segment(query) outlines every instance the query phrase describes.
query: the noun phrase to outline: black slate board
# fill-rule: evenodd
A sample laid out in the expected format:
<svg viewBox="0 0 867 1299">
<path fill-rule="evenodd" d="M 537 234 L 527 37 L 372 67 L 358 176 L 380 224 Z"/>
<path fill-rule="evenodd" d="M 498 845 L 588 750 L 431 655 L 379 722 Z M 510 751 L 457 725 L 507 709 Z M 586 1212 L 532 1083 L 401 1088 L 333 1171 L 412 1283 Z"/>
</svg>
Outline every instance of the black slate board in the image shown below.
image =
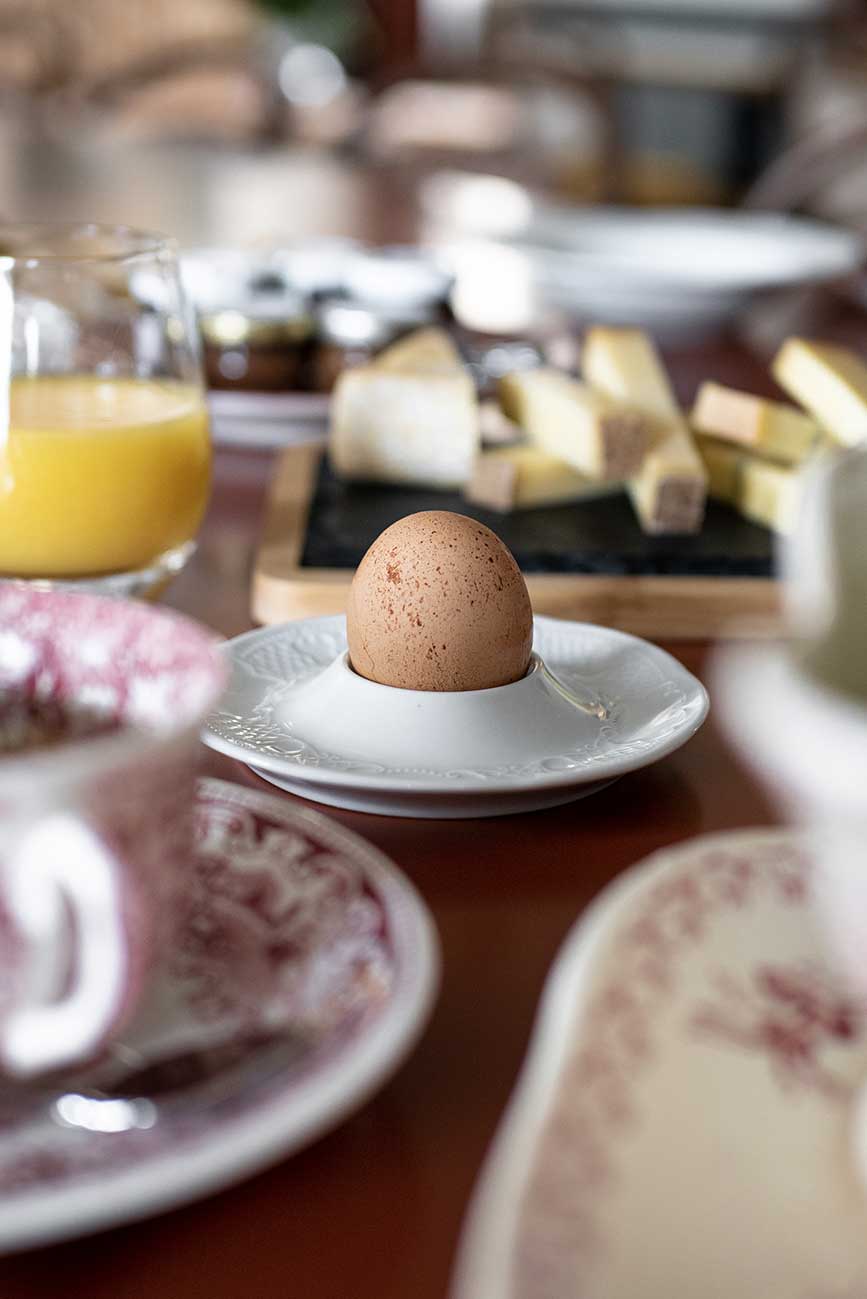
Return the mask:
<svg viewBox="0 0 867 1299">
<path fill-rule="evenodd" d="M 697 536 L 647 537 L 640 529 L 625 493 L 570 505 L 500 514 L 471 505 L 460 493 L 343 482 L 335 478 L 323 457 L 310 509 L 301 567 L 354 569 L 371 543 L 382 530 L 405 515 L 423 510 L 444 509 L 472 516 L 492 528 L 510 548 L 524 573 L 769 577 L 773 575 L 773 536 L 768 530 L 745 520 L 727 506 L 709 500 L 703 529 Z"/>
</svg>

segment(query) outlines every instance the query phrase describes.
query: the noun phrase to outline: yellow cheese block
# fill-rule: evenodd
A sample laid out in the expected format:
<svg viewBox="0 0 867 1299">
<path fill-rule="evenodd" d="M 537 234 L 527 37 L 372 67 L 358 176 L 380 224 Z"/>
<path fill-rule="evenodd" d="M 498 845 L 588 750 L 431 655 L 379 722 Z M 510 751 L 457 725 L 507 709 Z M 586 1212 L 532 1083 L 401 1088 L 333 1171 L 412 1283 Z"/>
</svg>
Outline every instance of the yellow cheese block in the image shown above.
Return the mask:
<svg viewBox="0 0 867 1299">
<path fill-rule="evenodd" d="M 466 497 L 472 502 L 500 512 L 559 504 L 591 498 L 618 490 L 619 484 L 601 483 L 588 477 L 556 457 L 535 446 L 525 444 L 487 450 L 478 455 L 472 476 L 464 489 Z"/>
<path fill-rule="evenodd" d="M 801 493 L 801 474 L 797 467 L 786 466 L 758 458 L 748 457 L 742 466 L 737 505 L 745 517 L 783 534 L 791 532 L 796 523 Z"/>
<path fill-rule="evenodd" d="M 643 416 L 557 370 L 542 367 L 512 373 L 500 379 L 499 394 L 504 413 L 523 427 L 532 443 L 593 479 L 620 481 L 637 470 L 649 443 L 648 422 Z"/>
<path fill-rule="evenodd" d="M 452 340 L 445 330 L 433 326 L 414 331 L 391 345 L 378 354 L 373 363 L 379 368 L 399 372 L 420 373 L 464 370 L 462 360 Z"/>
<path fill-rule="evenodd" d="M 794 526 L 799 506 L 801 486 L 801 469 L 796 466 L 785 465 L 753 455 L 735 446 L 700 436 L 698 446 L 708 472 L 709 495 L 730 505 L 747 518 L 780 533 L 789 533 Z"/>
<path fill-rule="evenodd" d="M 697 395 L 690 418 L 694 431 L 748 446 L 764 456 L 793 464 L 800 463 L 817 448 L 823 436 L 815 419 L 791 406 L 739 391 L 709 381 L 702 384 Z"/>
<path fill-rule="evenodd" d="M 780 386 L 811 413 L 834 440 L 843 445 L 856 445 L 867 439 L 867 366 L 852 352 L 842 347 L 790 337 L 783 345 L 772 363 L 772 371 Z"/>
<path fill-rule="evenodd" d="M 740 448 L 729 443 L 721 442 L 711 438 L 698 436 L 697 445 L 706 469 L 708 478 L 708 495 L 733 506 L 737 504 L 740 470 L 745 454 Z"/>
<path fill-rule="evenodd" d="M 703 522 L 707 480 L 705 468 L 652 341 L 638 330 L 599 327 L 588 330 L 583 351 L 583 372 L 588 383 L 616 401 L 640 410 L 650 419 L 651 446 L 637 471 L 626 484 L 643 531 L 656 534 L 695 533 Z"/>
<path fill-rule="evenodd" d="M 451 488 L 463 485 L 470 476 L 479 446 L 478 406 L 472 379 L 463 371 L 424 374 L 393 372 L 373 364 L 348 368 L 339 377 L 332 396 L 329 438 L 329 458 L 336 474 L 347 478 Z"/>
</svg>

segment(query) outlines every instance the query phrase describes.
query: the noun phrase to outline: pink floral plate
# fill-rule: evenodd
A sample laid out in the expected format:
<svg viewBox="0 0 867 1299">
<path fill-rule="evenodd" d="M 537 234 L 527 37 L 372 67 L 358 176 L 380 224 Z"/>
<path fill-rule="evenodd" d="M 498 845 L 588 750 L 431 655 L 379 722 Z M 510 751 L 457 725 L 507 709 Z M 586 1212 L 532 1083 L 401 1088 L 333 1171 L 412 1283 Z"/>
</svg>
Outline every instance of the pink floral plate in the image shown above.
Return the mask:
<svg viewBox="0 0 867 1299">
<path fill-rule="evenodd" d="M 529 1056 L 471 1204 L 454 1275 L 453 1299 L 850 1299 L 867 1297 L 867 1192 L 856 1176 L 851 1133 L 861 1087 L 867 1077 L 867 1008 L 853 1003 L 830 970 L 812 885 L 813 869 L 805 840 L 790 831 L 750 831 L 703 838 L 657 854 L 610 887 L 568 938 L 549 979 Z"/>
<path fill-rule="evenodd" d="M 438 946 L 430 916 L 412 886 L 377 850 L 325 817 L 278 798 L 213 779 L 198 784 L 195 855 L 174 945 L 129 1030 L 86 1070 L 28 1090 L 0 1083 L 0 1252 L 43 1244 L 163 1211 L 241 1179 L 309 1142 L 362 1103 L 400 1063 L 425 1024 L 437 986 Z"/>
</svg>

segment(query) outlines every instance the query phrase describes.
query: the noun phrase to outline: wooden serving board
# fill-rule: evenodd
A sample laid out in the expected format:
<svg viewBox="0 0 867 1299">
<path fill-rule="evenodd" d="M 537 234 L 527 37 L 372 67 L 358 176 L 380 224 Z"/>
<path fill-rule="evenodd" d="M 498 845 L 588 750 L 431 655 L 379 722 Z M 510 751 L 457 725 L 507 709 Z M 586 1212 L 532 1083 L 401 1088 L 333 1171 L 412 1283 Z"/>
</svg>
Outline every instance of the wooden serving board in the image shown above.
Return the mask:
<svg viewBox="0 0 867 1299">
<path fill-rule="evenodd" d="M 780 634 L 779 584 L 771 577 L 704 573 L 524 572 L 535 612 L 603 624 L 655 639 L 683 639 Z M 327 567 L 305 561 L 309 530 L 320 522 L 310 513 L 316 510 L 322 447 L 309 445 L 286 448 L 277 461 L 268 496 L 262 533 L 252 580 L 252 616 L 263 624 L 344 611 L 355 562 L 386 523 L 372 516 L 370 532 L 349 563 Z M 391 496 L 384 503 L 371 497 L 371 515 L 390 510 L 394 518 L 418 508 L 431 508 L 394 489 L 382 489 Z M 327 527 L 339 532 L 341 503 L 330 501 Z M 441 507 L 481 513 L 448 497 L 436 497 Z M 345 509 L 347 526 L 358 527 L 358 500 L 353 509 Z M 500 532 L 506 533 L 506 519 L 501 527 L 485 513 L 484 520 Z M 338 537 L 334 549 L 350 551 L 354 541 L 342 547 Z M 377 490 L 345 488 L 345 492 Z M 521 562 L 520 548 L 513 546 Z M 732 515 L 734 529 L 740 526 Z"/>
</svg>

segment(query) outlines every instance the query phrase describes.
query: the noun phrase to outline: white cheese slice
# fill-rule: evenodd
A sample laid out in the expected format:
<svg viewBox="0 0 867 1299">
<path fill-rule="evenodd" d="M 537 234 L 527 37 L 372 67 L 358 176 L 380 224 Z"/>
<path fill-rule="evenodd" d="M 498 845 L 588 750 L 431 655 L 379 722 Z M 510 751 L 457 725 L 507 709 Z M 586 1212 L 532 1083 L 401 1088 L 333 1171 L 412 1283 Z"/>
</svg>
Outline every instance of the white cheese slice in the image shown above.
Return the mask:
<svg viewBox="0 0 867 1299">
<path fill-rule="evenodd" d="M 375 359 L 374 364 L 380 368 L 398 372 L 421 373 L 463 370 L 463 363 L 455 345 L 445 330 L 435 327 L 426 327 L 412 332 L 383 350 Z"/>
<path fill-rule="evenodd" d="M 781 464 L 752 454 L 736 446 L 700 436 L 698 446 L 708 472 L 710 495 L 730 505 L 747 518 L 779 533 L 790 533 L 794 527 L 799 509 L 802 479 L 800 467 Z"/>
<path fill-rule="evenodd" d="M 648 420 L 639 413 L 559 371 L 544 367 L 506 374 L 500 381 L 499 394 L 505 413 L 522 426 L 533 443 L 591 478 L 602 480 L 622 480 L 637 470 L 649 445 Z"/>
<path fill-rule="evenodd" d="M 852 352 L 842 347 L 790 337 L 783 345 L 772 363 L 773 375 L 783 389 L 813 415 L 832 438 L 842 445 L 852 446 L 867 440 L 867 366 Z"/>
<path fill-rule="evenodd" d="M 639 330 L 599 327 L 588 330 L 582 355 L 583 373 L 589 383 L 612 399 L 641 411 L 650 421 L 651 446 L 639 469 L 628 481 L 628 490 L 642 529 L 651 534 L 695 533 L 703 522 L 707 480 L 706 471 L 652 341 Z"/>
<path fill-rule="evenodd" d="M 500 512 L 562 504 L 609 494 L 619 488 L 621 484 L 603 483 L 591 479 L 560 459 L 533 445 L 518 445 L 483 451 L 477 458 L 472 476 L 465 488 L 465 494 L 470 501 Z"/>
<path fill-rule="evenodd" d="M 748 446 L 763 455 L 790 464 L 799 464 L 816 449 L 823 437 L 818 423 L 810 416 L 784 403 L 769 400 L 712 382 L 704 382 L 699 390 L 689 419 L 694 431 Z"/>
<path fill-rule="evenodd" d="M 465 372 L 412 374 L 383 370 L 373 364 L 346 369 L 339 377 L 332 397 L 328 455 L 335 472 L 345 478 L 423 485 L 444 488 L 461 486 L 470 476 L 479 445 L 478 407 L 473 382 Z"/>
</svg>

